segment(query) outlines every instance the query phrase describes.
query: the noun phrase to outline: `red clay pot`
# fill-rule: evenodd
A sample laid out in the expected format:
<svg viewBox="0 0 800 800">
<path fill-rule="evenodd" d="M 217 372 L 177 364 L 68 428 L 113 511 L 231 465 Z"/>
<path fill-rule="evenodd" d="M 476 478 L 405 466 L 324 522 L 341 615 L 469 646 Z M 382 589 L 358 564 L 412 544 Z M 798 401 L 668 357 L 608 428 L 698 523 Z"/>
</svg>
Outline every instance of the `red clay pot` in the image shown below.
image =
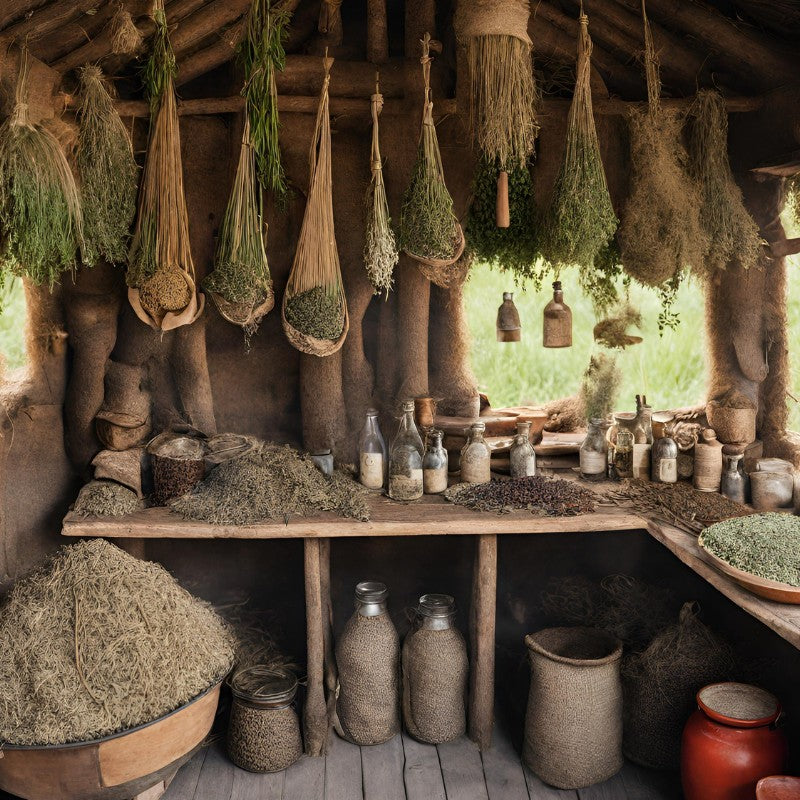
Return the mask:
<svg viewBox="0 0 800 800">
<path fill-rule="evenodd" d="M 785 772 L 788 755 L 788 748 L 785 733 L 775 726 L 781 711 L 778 700 L 762 690 L 742 684 L 727 683 L 704 687 L 697 695 L 698 708 L 689 719 L 682 734 L 681 775 L 685 800 L 756 800 L 756 783 L 762 778 Z M 741 718 L 721 712 L 719 699 L 726 693 L 757 694 L 764 713 Z"/>
</svg>

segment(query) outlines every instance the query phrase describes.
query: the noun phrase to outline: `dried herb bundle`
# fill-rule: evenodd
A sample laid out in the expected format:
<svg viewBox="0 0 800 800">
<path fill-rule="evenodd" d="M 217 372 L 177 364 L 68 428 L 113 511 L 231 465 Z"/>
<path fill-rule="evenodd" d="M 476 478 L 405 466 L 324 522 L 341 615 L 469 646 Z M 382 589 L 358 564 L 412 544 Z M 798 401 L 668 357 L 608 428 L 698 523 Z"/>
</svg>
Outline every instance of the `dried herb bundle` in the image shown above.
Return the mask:
<svg viewBox="0 0 800 800">
<path fill-rule="evenodd" d="M 569 113 L 566 152 L 555 186 L 543 229 L 542 251 L 546 258 L 556 266 L 576 264 L 585 272 L 590 274 L 600 269 L 602 264 L 598 257 L 608 246 L 617 228 L 618 221 L 613 208 L 605 176 L 593 114 L 590 79 L 592 43 L 588 31 L 588 17 L 581 13 L 575 90 Z M 588 276 L 584 285 L 589 289 L 597 282 Z"/>
<path fill-rule="evenodd" d="M 137 53 L 143 45 L 143 36 L 134 23 L 130 13 L 120 0 L 119 5 L 110 23 L 111 43 L 111 52 L 115 54 L 129 55 Z"/>
<path fill-rule="evenodd" d="M 242 92 L 245 97 L 259 181 L 264 189 L 272 191 L 279 202 L 285 198 L 287 187 L 279 144 L 279 121 L 275 72 L 285 69 L 284 42 L 290 17 L 286 11 L 271 9 L 271 0 L 252 0 L 244 35 L 239 47 L 239 56 L 244 69 L 245 80 Z"/>
<path fill-rule="evenodd" d="M 601 352 L 591 357 L 589 365 L 584 373 L 581 388 L 581 395 L 585 408 L 587 419 L 607 419 L 614 409 L 618 397 L 622 374 L 616 363 L 616 358 Z"/>
<path fill-rule="evenodd" d="M 134 158 L 130 136 L 114 106 L 113 100 L 99 67 L 87 64 L 80 70 L 81 88 L 81 105 L 78 113 L 79 125 L 77 160 L 82 182 L 81 193 L 83 208 L 84 235 L 83 256 L 88 263 L 94 263 L 101 259 L 114 263 L 125 261 L 131 225 L 135 212 L 138 171 Z"/>
<path fill-rule="evenodd" d="M 31 123 L 29 119 L 27 94 L 29 66 L 27 48 L 21 51 L 14 110 L 0 128 L 0 228 L 3 232 L 3 239 L 0 271 L 29 278 L 34 284 L 54 287 L 63 271 L 74 270 L 77 250 L 82 244 L 82 213 L 79 192 L 66 158 L 55 136 L 42 126 Z"/>
<path fill-rule="evenodd" d="M 383 104 L 383 99 L 376 82 L 376 91 L 371 98 L 372 123 L 371 178 L 365 197 L 366 221 L 364 256 L 365 265 L 368 277 L 375 289 L 376 294 L 383 292 L 387 298 L 393 283 L 393 271 L 399 259 L 398 247 L 392 229 L 383 175 L 379 138 L 379 117 Z"/>
<path fill-rule="evenodd" d="M 233 641 L 227 627 L 209 606 L 191 596 L 161 566 L 132 557 L 102 538 L 63 547 L 49 562 L 15 584 L 0 610 L 0 742 L 19 745 L 55 745 L 89 740 L 147 723 L 179 707 L 224 677 L 233 663 Z"/>
<path fill-rule="evenodd" d="M 608 315 L 597 323 L 592 331 L 595 342 L 610 349 L 623 349 L 628 346 L 642 342 L 642 337 L 628 334 L 627 332 L 630 327 L 641 327 L 642 321 L 641 313 L 628 302 L 621 302 L 618 306 L 610 310 Z"/>
<path fill-rule="evenodd" d="M 758 227 L 745 208 L 740 190 L 731 171 L 727 150 L 728 118 L 724 99 L 718 91 L 700 90 L 697 95 L 692 111 L 694 119 L 690 129 L 690 165 L 692 176 L 700 187 L 702 198 L 700 221 L 708 237 L 708 246 L 702 272 L 710 278 L 716 270 L 723 269 L 734 260 L 746 269 L 758 265 L 762 256 L 762 245 Z"/>
</svg>

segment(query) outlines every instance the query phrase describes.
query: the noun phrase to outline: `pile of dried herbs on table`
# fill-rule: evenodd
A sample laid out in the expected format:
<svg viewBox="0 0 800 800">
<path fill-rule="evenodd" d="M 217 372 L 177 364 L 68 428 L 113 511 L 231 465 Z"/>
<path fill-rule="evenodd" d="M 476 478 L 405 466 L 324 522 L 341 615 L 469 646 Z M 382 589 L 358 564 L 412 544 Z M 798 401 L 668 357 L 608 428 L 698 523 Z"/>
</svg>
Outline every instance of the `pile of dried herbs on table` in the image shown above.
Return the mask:
<svg viewBox="0 0 800 800">
<path fill-rule="evenodd" d="M 74 506 L 74 511 L 83 516 L 123 516 L 135 512 L 141 508 L 142 504 L 135 492 L 126 486 L 111 480 L 94 480 L 84 486 L 80 492 Z"/>
<path fill-rule="evenodd" d="M 750 509 L 713 492 L 700 492 L 687 483 L 666 484 L 634 479 L 625 482 L 617 489 L 605 495 L 605 499 L 619 505 L 631 507 L 642 513 L 650 513 L 663 518 L 676 526 L 694 533 L 699 533 L 709 525 L 734 517 L 742 517 L 753 513 Z"/>
<path fill-rule="evenodd" d="M 707 528 L 699 538 L 699 544 L 709 552 L 736 568 L 762 578 L 800 587 L 800 519 L 791 515 L 778 513 L 753 514 L 746 519 L 741 518 L 725 520 Z"/>
<path fill-rule="evenodd" d="M 598 498 L 595 493 L 571 481 L 536 476 L 476 484 L 456 484 L 445 491 L 444 496 L 449 501 L 477 511 L 488 511 L 498 513 L 509 513 L 515 510 L 526 510 L 541 516 L 574 516 L 594 512 Z"/>
</svg>

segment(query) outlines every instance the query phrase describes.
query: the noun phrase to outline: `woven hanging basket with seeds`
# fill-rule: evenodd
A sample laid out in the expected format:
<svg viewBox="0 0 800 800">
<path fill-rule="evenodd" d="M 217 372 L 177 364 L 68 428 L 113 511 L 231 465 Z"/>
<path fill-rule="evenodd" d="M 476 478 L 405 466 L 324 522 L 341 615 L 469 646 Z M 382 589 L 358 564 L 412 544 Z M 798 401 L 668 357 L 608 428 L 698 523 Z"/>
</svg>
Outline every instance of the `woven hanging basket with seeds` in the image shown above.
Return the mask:
<svg viewBox="0 0 800 800">
<path fill-rule="evenodd" d="M 297 349 L 309 355 L 326 356 L 333 354 L 342 347 L 349 328 L 349 319 L 336 242 L 332 203 L 331 140 L 329 105 L 330 70 L 334 60 L 326 56 L 323 60 L 324 77 L 310 154 L 310 174 L 308 198 L 296 251 L 282 303 L 282 322 L 288 340 Z"/>
<path fill-rule="evenodd" d="M 144 71 L 144 81 L 151 103 L 151 126 L 144 172 L 139 194 L 137 218 L 128 258 L 127 280 L 129 301 L 138 318 L 155 329 L 165 331 L 193 323 L 203 312 L 205 296 L 197 289 L 189 238 L 188 215 L 184 191 L 179 124 L 174 84 L 176 69 L 175 55 L 172 49 L 162 0 L 157 0 L 153 15 L 156 26 L 152 52 Z"/>
</svg>

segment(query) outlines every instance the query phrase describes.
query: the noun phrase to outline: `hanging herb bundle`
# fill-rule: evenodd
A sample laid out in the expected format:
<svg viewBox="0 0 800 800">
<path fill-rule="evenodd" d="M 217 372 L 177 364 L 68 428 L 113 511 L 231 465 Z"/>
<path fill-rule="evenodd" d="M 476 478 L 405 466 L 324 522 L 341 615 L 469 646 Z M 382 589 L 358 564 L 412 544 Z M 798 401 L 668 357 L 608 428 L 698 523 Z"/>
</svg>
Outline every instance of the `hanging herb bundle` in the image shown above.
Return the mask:
<svg viewBox="0 0 800 800">
<path fill-rule="evenodd" d="M 100 67 L 88 64 L 80 70 L 81 90 L 81 103 L 78 114 L 79 124 L 77 159 L 82 181 L 83 225 L 84 234 L 83 255 L 86 263 L 94 263 L 101 259 L 114 263 L 125 261 L 131 225 L 135 213 L 138 169 L 134 159 L 131 140 L 125 127 L 115 108 Z"/>
<path fill-rule="evenodd" d="M 193 322 L 203 312 L 204 296 L 197 291 L 189 237 L 188 218 L 184 190 L 178 117 L 174 86 L 176 63 L 170 41 L 162 0 L 157 0 L 154 12 L 156 31 L 153 38 L 153 49 L 144 71 L 144 84 L 151 103 L 151 123 L 147 155 L 139 194 L 137 219 L 128 256 L 127 280 L 131 304 L 138 317 L 155 329 L 168 330 Z"/>
<path fill-rule="evenodd" d="M 244 71 L 245 78 L 242 93 L 246 100 L 246 107 L 250 122 L 252 144 L 255 154 L 258 178 L 262 188 L 273 192 L 277 201 L 281 203 L 285 198 L 287 187 L 279 144 L 279 119 L 277 102 L 276 71 L 284 70 L 286 57 L 284 46 L 290 15 L 285 11 L 271 8 L 271 0 L 252 0 L 244 35 L 239 46 L 239 55 Z"/>
<path fill-rule="evenodd" d="M 546 259 L 556 266 L 576 264 L 580 267 L 581 284 L 591 294 L 596 307 L 610 303 L 609 290 L 615 296 L 613 281 L 605 280 L 603 270 L 604 263 L 600 256 L 609 246 L 618 224 L 609 193 L 594 121 L 590 81 L 592 44 L 588 29 L 588 18 L 581 9 L 575 88 L 569 112 L 566 149 L 561 169 L 557 177 L 544 225 L 542 249 Z"/>
<path fill-rule="evenodd" d="M 659 67 L 643 0 L 642 7 L 645 42 L 645 64 L 648 94 L 648 109 L 634 111 L 630 118 L 631 156 L 631 188 L 618 234 L 624 270 L 642 284 L 657 287 L 671 283 L 675 289 L 687 267 L 702 270 L 703 258 L 708 249 L 708 241 L 700 224 L 701 197 L 697 185 L 689 176 L 687 154 L 681 140 L 682 120 L 675 114 L 668 113 L 661 107 Z"/>
<path fill-rule="evenodd" d="M 727 147 L 728 117 L 724 99 L 718 91 L 700 90 L 692 108 L 694 119 L 690 129 L 690 171 L 701 191 L 700 221 L 708 237 L 708 247 L 704 263 L 704 274 L 709 277 L 735 259 L 745 270 L 758 265 L 761 259 L 762 247 L 758 226 L 745 208 L 740 190 L 731 172 Z"/>
<path fill-rule="evenodd" d="M 329 108 L 330 69 L 333 62 L 327 55 L 323 59 L 324 79 L 310 154 L 310 174 L 308 198 L 297 247 L 282 304 L 284 330 L 291 344 L 303 353 L 319 356 L 328 356 L 341 348 L 347 333 L 349 322 L 336 242 L 332 204 L 331 139 Z"/>
<path fill-rule="evenodd" d="M 468 213 L 465 231 L 468 247 L 474 257 L 502 270 L 511 272 L 517 281 L 524 283 L 530 281 L 535 290 L 541 285 L 541 274 L 537 266 L 540 257 L 536 229 L 531 223 L 536 213 L 531 176 L 528 166 L 513 166 L 508 173 L 509 215 L 509 227 L 499 228 L 496 223 L 496 193 L 497 181 L 501 168 L 500 163 L 483 156 L 478 162 L 473 178 L 472 189 L 472 198 Z"/>
<path fill-rule="evenodd" d="M 213 271 L 204 279 L 203 286 L 211 295 L 221 315 L 229 321 L 243 328 L 248 339 L 256 330 L 261 320 L 274 306 L 274 296 L 263 236 L 264 227 L 259 207 L 259 191 L 256 179 L 255 159 L 250 137 L 250 124 L 246 117 L 243 133 L 238 164 L 234 183 L 219 232 Z"/>
<path fill-rule="evenodd" d="M 62 272 L 74 269 L 77 249 L 82 245 L 82 213 L 79 192 L 65 155 L 55 136 L 42 126 L 31 123 L 28 112 L 28 76 L 29 70 L 27 49 L 22 48 L 14 109 L 0 128 L 0 225 L 3 235 L 0 275 L 7 273 L 26 277 L 37 285 L 47 285 L 51 288 L 57 283 Z"/>
<path fill-rule="evenodd" d="M 594 341 L 601 345 L 610 349 L 624 349 L 628 346 L 643 342 L 641 337 L 627 332 L 630 327 L 642 328 L 642 314 L 628 301 L 622 301 L 615 307 L 609 310 L 608 314 L 596 324 L 593 330 Z"/>
<path fill-rule="evenodd" d="M 143 44 L 143 36 L 133 21 L 131 14 L 120 0 L 118 7 L 110 23 L 111 52 L 115 54 L 126 55 L 138 53 Z"/>
<path fill-rule="evenodd" d="M 586 419 L 598 418 L 607 419 L 613 411 L 618 398 L 622 375 L 615 358 L 605 353 L 601 352 L 592 357 L 583 377 L 581 388 L 581 395 L 586 411 Z"/>
<path fill-rule="evenodd" d="M 393 283 L 393 271 L 399 259 L 397 244 L 392 228 L 383 176 L 379 139 L 379 118 L 383 105 L 383 100 L 376 77 L 376 90 L 371 99 L 371 110 L 373 123 L 371 157 L 371 179 L 365 196 L 366 224 L 364 258 L 367 275 L 377 294 L 383 292 L 387 298 Z"/>
<path fill-rule="evenodd" d="M 412 174 L 411 182 L 404 195 L 400 218 L 400 240 L 403 251 L 426 267 L 424 274 L 436 282 L 438 269 L 445 273 L 448 267 L 458 260 L 464 250 L 464 239 L 462 230 L 453 210 L 453 200 L 446 186 L 436 130 L 433 119 L 433 106 L 430 87 L 431 41 L 430 35 L 426 33 L 423 42 L 423 54 L 421 58 L 425 88 L 424 93 L 424 112 L 416 162 Z"/>
</svg>

